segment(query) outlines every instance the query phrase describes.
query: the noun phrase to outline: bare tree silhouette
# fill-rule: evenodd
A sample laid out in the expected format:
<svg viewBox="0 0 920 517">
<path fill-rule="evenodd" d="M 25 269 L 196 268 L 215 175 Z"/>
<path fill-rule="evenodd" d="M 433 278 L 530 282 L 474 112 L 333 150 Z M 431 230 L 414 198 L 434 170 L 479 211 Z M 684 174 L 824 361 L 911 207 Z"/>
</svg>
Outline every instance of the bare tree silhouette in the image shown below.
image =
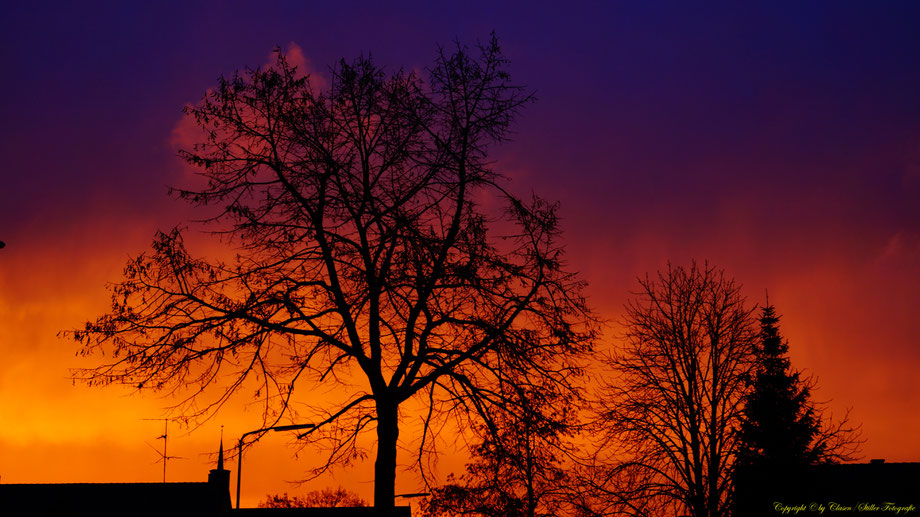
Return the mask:
<svg viewBox="0 0 920 517">
<path fill-rule="evenodd" d="M 286 492 L 282 495 L 268 495 L 265 501 L 259 503 L 259 508 L 304 508 L 327 507 L 367 507 L 367 502 L 358 495 L 339 486 L 335 489 L 329 488 L 311 491 L 303 496 L 289 496 Z"/>
<path fill-rule="evenodd" d="M 447 517 L 461 515 L 474 515 L 482 517 L 529 517 L 566 515 L 570 511 L 567 468 L 574 453 L 574 446 L 568 440 L 578 430 L 577 408 L 583 401 L 577 393 L 561 392 L 552 386 L 542 385 L 521 389 L 530 382 L 505 387 L 515 392 L 506 396 L 517 401 L 515 406 L 523 410 L 519 412 L 504 411 L 494 420 L 498 433 L 493 433 L 479 426 L 479 441 L 472 449 L 472 459 L 466 466 L 466 472 L 459 476 L 451 474 L 445 484 L 432 489 L 432 494 L 423 504 L 424 514 L 431 517 Z"/>
<path fill-rule="evenodd" d="M 329 459 L 315 473 L 364 455 L 355 440 L 362 430 L 376 428 L 375 507 L 393 507 L 401 404 L 412 399 L 427 408 L 424 425 L 445 417 L 489 422 L 496 407 L 516 403 L 503 397 L 499 382 L 516 382 L 515 369 L 565 388 L 577 367 L 575 357 L 588 350 L 595 331 L 576 277 L 565 271 L 555 206 L 537 197 L 525 201 L 511 194 L 488 162 L 489 145 L 505 140 L 517 112 L 533 98 L 511 80 L 495 37 L 473 50 L 459 44 L 451 53 L 441 48 L 425 83 L 415 74 L 385 72 L 366 57 L 336 65 L 329 88 L 320 93 L 279 52 L 276 65 L 223 78 L 199 105 L 185 109 L 208 137 L 181 155 L 208 181 L 204 189 L 175 191 L 194 205 L 220 208 L 206 223 L 236 251 L 235 260 L 208 260 L 190 255 L 179 228 L 157 234 L 152 251 L 129 261 L 123 281 L 113 286 L 112 311 L 68 334 L 82 344 L 82 354 L 106 353 L 110 361 L 76 375 L 91 384 L 127 383 L 143 389 L 192 390 L 193 395 L 176 409 L 188 416 L 213 414 L 230 396 L 253 383 L 269 424 L 292 412 L 291 401 L 319 385 L 337 385 L 348 398 L 314 408 L 311 446 L 326 445 Z"/>
<path fill-rule="evenodd" d="M 696 517 L 716 517 L 730 514 L 731 473 L 738 446 L 738 431 L 746 381 L 755 363 L 756 333 L 751 309 L 747 307 L 738 284 L 713 267 L 694 263 L 688 268 L 670 266 L 656 277 L 640 280 L 640 290 L 626 308 L 624 348 L 608 362 L 616 377 L 602 392 L 599 424 L 610 447 L 601 450 L 610 456 L 598 464 L 608 468 L 592 473 L 592 482 L 606 491 L 607 504 L 615 511 L 633 515 L 679 515 L 688 513 Z"/>
</svg>

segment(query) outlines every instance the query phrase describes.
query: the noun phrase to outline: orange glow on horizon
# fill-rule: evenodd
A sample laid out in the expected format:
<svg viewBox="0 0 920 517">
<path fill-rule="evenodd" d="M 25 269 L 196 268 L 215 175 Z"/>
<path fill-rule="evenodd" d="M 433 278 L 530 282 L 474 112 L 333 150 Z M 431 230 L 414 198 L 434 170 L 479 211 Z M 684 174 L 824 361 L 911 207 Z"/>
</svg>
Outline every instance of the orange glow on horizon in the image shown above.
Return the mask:
<svg viewBox="0 0 920 517">
<path fill-rule="evenodd" d="M 55 336 L 59 330 L 71 328 L 107 309 L 105 282 L 118 280 L 126 246 L 141 251 L 149 240 L 134 229 L 132 242 L 91 242 L 74 250 L 72 263 L 79 276 L 54 268 L 60 249 L 56 242 L 25 252 L 5 248 L 0 279 L 0 338 L 6 343 L 27 343 L 9 350 L 0 368 L 0 472 L 3 482 L 43 482 L 128 480 L 157 481 L 161 473 L 157 458 L 159 423 L 143 420 L 160 417 L 169 401 L 151 395 L 133 396 L 124 388 L 93 389 L 71 383 L 68 369 L 96 360 L 75 357 L 76 343 Z M 793 365 L 819 377 L 818 400 L 832 399 L 829 409 L 838 416 L 852 406 L 854 419 L 863 424 L 866 458 L 883 457 L 895 462 L 920 458 L 920 447 L 902 430 L 920 427 L 920 417 L 902 409 L 920 398 L 920 391 L 910 380 L 917 363 L 902 359 L 914 350 L 904 337 L 910 335 L 911 319 L 908 308 L 885 306 L 907 295 L 910 283 L 899 284 L 898 271 L 920 257 L 918 242 L 897 237 L 858 264 L 843 256 L 838 263 L 814 267 L 773 263 L 765 271 L 753 264 L 734 274 L 747 287 L 751 301 L 758 301 L 760 286 L 769 286 L 771 300 L 782 314 L 781 329 L 790 342 Z M 304 478 L 304 465 L 296 459 L 287 439 L 271 436 L 247 453 L 244 475 L 244 502 L 254 505 L 269 492 L 296 492 L 341 484 L 370 498 L 371 462 L 299 488 L 284 483 Z M 185 458 L 169 462 L 169 480 L 204 480 L 223 424 L 226 449 L 232 448 L 239 434 L 262 424 L 257 410 L 233 407 L 190 434 L 175 424 L 170 433 L 170 453 Z M 632 242 L 632 261 L 623 267 L 606 267 L 600 275 L 590 260 L 585 272 L 600 316 L 615 319 L 633 281 L 621 273 L 642 263 L 655 264 L 670 245 L 656 246 L 654 232 Z M 466 460 L 462 452 L 443 457 L 438 473 L 459 472 Z M 412 473 L 401 473 L 398 478 L 408 491 L 416 491 L 420 482 Z M 904 352 L 896 358 L 877 353 L 871 342 Z M 870 322 L 885 315 L 895 324 L 881 330 Z M 596 242 L 570 242 L 569 261 L 576 262 L 573 251 Z M 842 282 L 856 268 L 863 273 L 856 281 Z M 404 437 L 418 432 L 408 420 L 404 425 Z M 617 275 L 614 289 L 604 288 L 611 275 Z M 118 228 L 118 221 L 101 221 L 95 224 Z M 24 273 L 39 268 L 47 272 L 37 276 Z M 873 290 L 874 285 L 887 285 L 886 291 Z M 298 454 L 303 458 L 311 457 L 307 449 Z M 411 453 L 403 461 L 411 465 Z"/>
</svg>

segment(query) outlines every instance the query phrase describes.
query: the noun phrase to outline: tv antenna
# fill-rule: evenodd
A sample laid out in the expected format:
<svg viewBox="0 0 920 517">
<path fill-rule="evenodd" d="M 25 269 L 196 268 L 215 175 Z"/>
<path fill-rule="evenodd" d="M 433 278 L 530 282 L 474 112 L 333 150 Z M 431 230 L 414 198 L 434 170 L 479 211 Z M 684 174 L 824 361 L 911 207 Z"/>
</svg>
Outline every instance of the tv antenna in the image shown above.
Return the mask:
<svg viewBox="0 0 920 517">
<path fill-rule="evenodd" d="M 155 419 L 141 419 L 148 421 L 158 421 L 162 420 L 164 423 L 164 433 L 155 439 L 163 439 L 163 447 L 161 452 L 147 442 L 148 447 L 149 446 L 157 452 L 160 457 L 156 463 L 163 462 L 163 483 L 167 482 L 166 481 L 167 461 L 171 459 L 185 459 L 178 456 L 169 456 L 167 453 L 168 431 L 168 418 L 159 418 Z"/>
</svg>

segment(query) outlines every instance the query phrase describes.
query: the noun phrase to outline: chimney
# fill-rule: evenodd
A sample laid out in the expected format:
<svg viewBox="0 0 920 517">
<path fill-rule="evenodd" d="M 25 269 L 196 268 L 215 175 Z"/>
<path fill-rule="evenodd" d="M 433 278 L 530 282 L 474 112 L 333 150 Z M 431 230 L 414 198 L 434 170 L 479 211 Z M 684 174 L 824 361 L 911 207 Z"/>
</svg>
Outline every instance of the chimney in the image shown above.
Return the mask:
<svg viewBox="0 0 920 517">
<path fill-rule="evenodd" d="M 232 505 L 230 497 L 230 471 L 224 469 L 224 459 L 222 439 L 221 437 L 220 448 L 218 458 L 217 468 L 210 470 L 208 479 L 215 506 L 218 510 L 217 515 L 229 515 Z"/>
</svg>

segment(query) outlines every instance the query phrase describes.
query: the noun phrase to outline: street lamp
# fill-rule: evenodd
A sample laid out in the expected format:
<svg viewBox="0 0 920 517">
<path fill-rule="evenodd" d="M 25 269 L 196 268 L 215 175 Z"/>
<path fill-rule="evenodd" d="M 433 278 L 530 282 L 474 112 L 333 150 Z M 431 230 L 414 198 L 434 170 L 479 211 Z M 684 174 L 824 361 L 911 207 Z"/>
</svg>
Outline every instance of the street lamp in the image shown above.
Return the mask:
<svg viewBox="0 0 920 517">
<path fill-rule="evenodd" d="M 285 425 L 268 427 L 259 429 L 245 433 L 240 437 L 238 444 L 238 452 L 237 503 L 236 508 L 240 509 L 240 489 L 241 479 L 242 457 L 242 449 L 245 437 L 249 435 L 261 433 L 270 430 L 277 432 L 290 430 L 314 428 L 316 424 L 296 424 L 294 425 Z"/>
</svg>

